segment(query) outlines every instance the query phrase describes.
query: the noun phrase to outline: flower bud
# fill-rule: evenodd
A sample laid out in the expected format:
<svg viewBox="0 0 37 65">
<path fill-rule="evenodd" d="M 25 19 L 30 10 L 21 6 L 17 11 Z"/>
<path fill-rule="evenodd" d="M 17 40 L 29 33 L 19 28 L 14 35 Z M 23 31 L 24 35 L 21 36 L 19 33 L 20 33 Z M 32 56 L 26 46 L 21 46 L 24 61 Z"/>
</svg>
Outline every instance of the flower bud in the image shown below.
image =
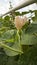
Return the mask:
<svg viewBox="0 0 37 65">
<path fill-rule="evenodd" d="M 26 16 L 21 18 L 21 16 L 16 16 L 15 19 L 15 26 L 17 29 L 21 29 L 25 24 L 27 20 L 27 17 Z"/>
</svg>

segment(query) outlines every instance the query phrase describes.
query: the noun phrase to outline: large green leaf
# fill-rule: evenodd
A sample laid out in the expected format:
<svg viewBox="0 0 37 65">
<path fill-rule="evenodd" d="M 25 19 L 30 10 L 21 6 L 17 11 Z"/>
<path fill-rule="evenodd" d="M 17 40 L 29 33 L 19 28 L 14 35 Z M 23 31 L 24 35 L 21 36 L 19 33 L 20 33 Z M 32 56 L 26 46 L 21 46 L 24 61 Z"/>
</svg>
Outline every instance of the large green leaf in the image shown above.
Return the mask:
<svg viewBox="0 0 37 65">
<path fill-rule="evenodd" d="M 1 42 L 0 41 L 0 46 L 1 44 L 4 49 L 5 53 L 9 56 L 13 56 L 23 53 L 21 49 L 21 45 L 16 43 L 15 44 L 11 46 L 7 43 L 8 44 L 5 44 Z"/>
<path fill-rule="evenodd" d="M 2 43 L 1 45 L 3 46 L 4 50 L 8 56 L 14 56 L 22 53 L 21 46 L 19 40 L 19 38 L 16 32 L 17 31 L 11 30 L 9 30 L 5 32 L 2 36 L 1 41 L 4 41 L 6 43 L 4 44 Z M 6 45 L 5 46 L 5 44 L 6 44 Z"/>
<path fill-rule="evenodd" d="M 37 44 L 37 36 L 33 34 L 37 33 L 37 24 L 31 24 L 24 32 L 23 30 L 22 37 L 21 44 L 26 45 L 32 45 Z"/>
<path fill-rule="evenodd" d="M 21 49 L 21 45 L 17 43 L 15 43 L 12 47 L 11 45 L 12 50 L 7 48 L 4 48 L 4 50 L 8 56 L 14 56 L 22 53 Z M 8 46 L 9 46 L 9 45 L 8 44 Z"/>
</svg>

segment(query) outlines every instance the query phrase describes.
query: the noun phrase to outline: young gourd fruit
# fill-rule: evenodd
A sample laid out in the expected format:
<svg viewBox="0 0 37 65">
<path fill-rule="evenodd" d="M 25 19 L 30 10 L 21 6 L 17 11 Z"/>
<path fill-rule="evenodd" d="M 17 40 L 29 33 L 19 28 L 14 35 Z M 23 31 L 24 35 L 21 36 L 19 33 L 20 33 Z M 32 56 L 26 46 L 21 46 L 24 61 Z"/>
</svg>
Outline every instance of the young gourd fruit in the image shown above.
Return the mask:
<svg viewBox="0 0 37 65">
<path fill-rule="evenodd" d="M 21 29 L 28 21 L 27 22 L 27 17 L 26 16 L 22 17 L 20 16 L 16 16 L 15 19 L 15 26 L 17 29 Z"/>
</svg>

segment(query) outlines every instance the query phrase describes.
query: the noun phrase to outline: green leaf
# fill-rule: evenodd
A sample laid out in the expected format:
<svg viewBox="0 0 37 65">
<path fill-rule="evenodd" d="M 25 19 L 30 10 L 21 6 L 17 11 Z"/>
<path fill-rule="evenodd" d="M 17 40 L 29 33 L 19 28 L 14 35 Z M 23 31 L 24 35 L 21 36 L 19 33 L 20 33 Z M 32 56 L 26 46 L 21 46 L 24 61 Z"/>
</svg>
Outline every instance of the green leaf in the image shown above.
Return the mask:
<svg viewBox="0 0 37 65">
<path fill-rule="evenodd" d="M 19 44 L 14 44 L 11 48 L 10 46 L 0 42 L 0 44 L 4 49 L 4 50 L 8 56 L 13 56 L 23 53 L 21 50 L 21 48 Z"/>
<path fill-rule="evenodd" d="M 23 31 L 22 35 L 21 44 L 24 45 L 32 45 L 37 44 L 37 36 L 34 35 L 34 33 L 37 33 L 37 24 L 35 23 L 36 24 L 32 24 L 24 31 Z"/>
<path fill-rule="evenodd" d="M 0 31 L 8 30 L 10 28 L 8 27 L 2 27 L 1 26 Z"/>
<path fill-rule="evenodd" d="M 15 32 L 14 30 L 9 30 L 5 32 L 4 32 L 2 36 L 2 40 L 6 40 L 14 38 Z"/>
<path fill-rule="evenodd" d="M 23 53 L 22 50 L 21 46 L 18 40 L 15 40 L 13 45 L 13 43 L 8 44 L 10 43 L 7 43 L 7 45 L 11 47 L 11 48 L 15 50 L 13 51 L 7 48 L 4 48 L 4 50 L 8 56 L 15 56 L 19 54 L 22 54 Z M 10 44 L 11 44 L 11 45 L 10 46 Z M 16 53 L 16 51 L 17 51 L 17 52 Z"/>
<path fill-rule="evenodd" d="M 4 47 L 3 46 L 4 50 L 8 56 L 14 56 L 22 53 L 21 45 L 20 45 L 19 38 L 17 34 L 16 31 L 13 30 L 9 30 L 7 31 L 2 35 L 2 40 L 0 40 L 5 42 L 5 44 L 2 44 Z M 5 45 L 6 44 L 6 45 Z"/>
<path fill-rule="evenodd" d="M 8 15 L 4 17 L 4 20 L 9 21 L 10 19 L 10 17 Z"/>
<path fill-rule="evenodd" d="M 13 50 L 6 48 L 4 48 L 4 50 L 8 56 L 15 56 L 24 52 L 21 51 L 21 46 L 20 45 L 16 43 L 17 44 L 15 44 L 11 47 Z"/>
<path fill-rule="evenodd" d="M 37 65 L 37 45 L 32 45 L 34 46 L 29 45 L 32 46 L 28 48 L 30 49 L 27 49 L 26 53 L 25 51 L 23 55 L 21 55 L 18 61 L 18 65 L 35 65 L 36 64 Z M 28 46 L 28 45 L 27 44 L 27 46 Z"/>
</svg>

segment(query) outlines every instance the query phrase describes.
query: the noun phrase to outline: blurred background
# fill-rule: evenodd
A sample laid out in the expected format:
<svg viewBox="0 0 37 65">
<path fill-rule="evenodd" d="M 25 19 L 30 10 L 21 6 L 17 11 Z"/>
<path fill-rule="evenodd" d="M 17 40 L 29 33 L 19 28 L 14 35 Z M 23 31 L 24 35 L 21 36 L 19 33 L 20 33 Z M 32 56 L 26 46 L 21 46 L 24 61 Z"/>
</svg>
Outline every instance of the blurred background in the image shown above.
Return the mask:
<svg viewBox="0 0 37 65">
<path fill-rule="evenodd" d="M 13 8 L 24 2 L 29 1 L 27 0 L 0 0 L 0 15 L 6 13 L 8 10 L 9 12 L 10 2 L 12 6 L 12 8 Z M 37 4 L 35 3 L 31 5 L 30 5 L 19 10 L 18 9 L 19 12 L 32 10 L 37 10 Z"/>
</svg>

